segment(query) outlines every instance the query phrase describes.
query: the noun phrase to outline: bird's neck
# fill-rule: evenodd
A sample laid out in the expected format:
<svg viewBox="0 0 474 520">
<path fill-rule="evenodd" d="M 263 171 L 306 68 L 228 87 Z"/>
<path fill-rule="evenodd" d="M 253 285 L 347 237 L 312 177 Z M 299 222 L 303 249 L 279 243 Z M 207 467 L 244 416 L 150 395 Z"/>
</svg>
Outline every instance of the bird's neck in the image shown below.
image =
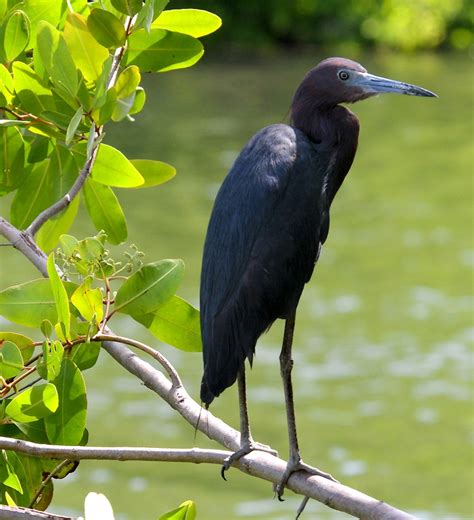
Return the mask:
<svg viewBox="0 0 474 520">
<path fill-rule="evenodd" d="M 305 133 L 321 150 L 329 153 L 330 158 L 326 184 L 326 192 L 330 204 L 341 185 L 351 166 L 356 152 L 358 143 L 359 125 L 357 117 L 346 107 L 339 105 L 327 108 L 315 105 L 309 110 L 305 107 L 301 107 L 294 103 L 291 110 L 292 125 Z"/>
</svg>

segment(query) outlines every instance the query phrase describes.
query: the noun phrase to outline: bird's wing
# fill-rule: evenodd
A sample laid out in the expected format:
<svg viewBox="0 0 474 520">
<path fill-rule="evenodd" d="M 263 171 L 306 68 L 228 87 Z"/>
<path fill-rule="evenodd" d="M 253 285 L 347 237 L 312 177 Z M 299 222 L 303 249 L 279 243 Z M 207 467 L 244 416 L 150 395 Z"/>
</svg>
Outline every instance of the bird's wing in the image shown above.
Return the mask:
<svg viewBox="0 0 474 520">
<path fill-rule="evenodd" d="M 245 357 L 252 359 L 256 341 L 277 317 L 284 317 L 295 308 L 304 285 L 310 278 L 320 246 L 321 224 L 326 219 L 324 203 L 325 158 L 302 133 L 286 125 L 272 125 L 257 133 L 242 151 L 225 180 L 217 196 L 210 221 L 204 249 L 201 283 L 201 318 L 205 371 L 204 380 L 213 395 L 217 395 L 234 381 Z"/>
</svg>

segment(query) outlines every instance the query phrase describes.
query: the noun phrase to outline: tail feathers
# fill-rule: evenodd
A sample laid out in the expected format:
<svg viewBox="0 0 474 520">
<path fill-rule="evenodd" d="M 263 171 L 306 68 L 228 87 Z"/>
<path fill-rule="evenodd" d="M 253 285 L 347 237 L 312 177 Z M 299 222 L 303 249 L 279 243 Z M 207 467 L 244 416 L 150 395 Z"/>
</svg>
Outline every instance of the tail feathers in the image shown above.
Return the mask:
<svg viewBox="0 0 474 520">
<path fill-rule="evenodd" d="M 201 382 L 200 397 L 203 404 L 207 410 L 214 399 L 217 396 L 212 393 L 203 377 Z"/>
</svg>

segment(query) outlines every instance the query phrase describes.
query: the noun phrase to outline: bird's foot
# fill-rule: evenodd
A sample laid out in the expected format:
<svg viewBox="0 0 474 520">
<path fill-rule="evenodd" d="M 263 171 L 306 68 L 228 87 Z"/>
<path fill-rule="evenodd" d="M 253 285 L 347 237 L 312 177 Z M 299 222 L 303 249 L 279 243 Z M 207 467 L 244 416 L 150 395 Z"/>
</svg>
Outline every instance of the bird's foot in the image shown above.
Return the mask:
<svg viewBox="0 0 474 520">
<path fill-rule="evenodd" d="M 278 452 L 269 446 L 251 440 L 243 444 L 240 449 L 231 454 L 230 456 L 225 459 L 221 468 L 221 475 L 224 480 L 226 480 L 225 473 L 232 465 L 234 463 L 244 456 L 254 451 L 262 451 L 273 455 L 278 457 Z"/>
<path fill-rule="evenodd" d="M 319 476 L 325 478 L 334 482 L 339 482 L 334 478 L 330 474 L 318 469 L 303 462 L 300 458 L 296 459 L 292 459 L 290 458 L 282 478 L 275 488 L 276 495 L 279 501 L 283 501 L 282 497 L 288 480 L 292 474 L 298 471 L 305 471 L 310 474 Z"/>
</svg>

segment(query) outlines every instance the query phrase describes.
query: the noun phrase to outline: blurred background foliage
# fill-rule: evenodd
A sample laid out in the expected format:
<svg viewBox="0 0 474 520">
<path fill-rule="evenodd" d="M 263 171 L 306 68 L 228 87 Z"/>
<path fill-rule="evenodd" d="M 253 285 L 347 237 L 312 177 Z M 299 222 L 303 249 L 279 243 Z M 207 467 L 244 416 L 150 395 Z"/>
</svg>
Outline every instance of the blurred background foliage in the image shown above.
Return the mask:
<svg viewBox="0 0 474 520">
<path fill-rule="evenodd" d="M 375 47 L 385 47 L 397 50 L 410 51 L 421 49 L 441 49 L 467 50 L 473 47 L 474 2 L 470 0 L 262 0 L 255 1 L 242 0 L 200 0 L 195 7 L 212 11 L 220 16 L 224 23 L 223 29 L 212 36 L 212 40 L 218 42 L 220 51 L 243 50 L 250 48 L 264 49 L 279 46 L 311 45 L 338 48 L 343 52 L 353 52 Z M 173 9 L 189 7 L 189 0 L 173 0 L 168 7 Z"/>
</svg>

